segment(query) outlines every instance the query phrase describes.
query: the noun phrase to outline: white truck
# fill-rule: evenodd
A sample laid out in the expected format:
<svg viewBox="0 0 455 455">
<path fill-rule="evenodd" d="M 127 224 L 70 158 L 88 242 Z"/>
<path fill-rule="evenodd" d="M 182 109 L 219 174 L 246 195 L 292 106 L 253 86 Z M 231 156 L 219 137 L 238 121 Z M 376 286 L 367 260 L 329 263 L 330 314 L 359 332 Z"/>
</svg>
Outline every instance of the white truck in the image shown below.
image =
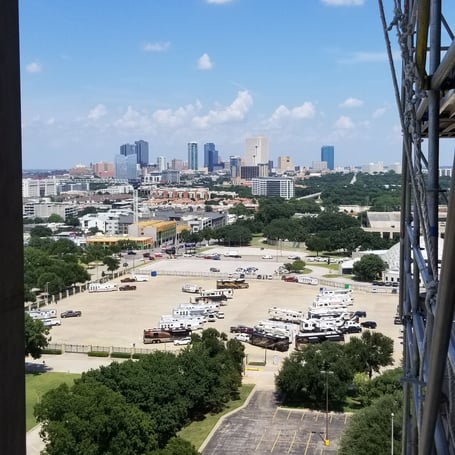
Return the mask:
<svg viewBox="0 0 455 455">
<path fill-rule="evenodd" d="M 226 257 L 239 258 L 241 258 L 241 256 L 238 251 L 234 250 L 229 250 L 224 253 L 225 258 Z"/>
<path fill-rule="evenodd" d="M 194 284 L 188 283 L 187 283 L 182 286 L 182 292 L 191 293 L 199 293 L 201 289 L 201 287 Z"/>
<path fill-rule="evenodd" d="M 297 281 L 299 284 L 303 284 L 316 285 L 319 283 L 318 279 L 311 277 L 303 275 L 299 275 L 298 277 L 297 275 Z"/>
</svg>

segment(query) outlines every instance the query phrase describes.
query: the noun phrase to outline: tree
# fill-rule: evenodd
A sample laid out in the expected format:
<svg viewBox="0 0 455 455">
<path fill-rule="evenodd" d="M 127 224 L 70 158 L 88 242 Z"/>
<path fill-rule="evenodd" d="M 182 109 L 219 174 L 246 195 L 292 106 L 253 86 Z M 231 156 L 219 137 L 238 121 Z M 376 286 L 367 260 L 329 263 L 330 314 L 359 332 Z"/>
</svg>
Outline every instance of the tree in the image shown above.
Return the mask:
<svg viewBox="0 0 455 455">
<path fill-rule="evenodd" d="M 173 437 L 168 443 L 165 448 L 154 451 L 149 455 L 199 455 L 198 450 L 189 442 L 179 437 Z"/>
<path fill-rule="evenodd" d="M 118 269 L 120 265 L 120 261 L 118 258 L 114 258 L 111 256 L 105 256 L 103 259 L 103 265 L 104 263 L 107 267 L 108 272 L 112 272 Z"/>
<path fill-rule="evenodd" d="M 48 223 L 64 223 L 64 218 L 58 214 L 54 213 L 52 213 L 48 218 Z"/>
<path fill-rule="evenodd" d="M 358 261 L 354 263 L 353 269 L 353 273 L 357 280 L 369 282 L 374 280 L 380 277 L 382 273 L 386 268 L 386 264 L 378 255 L 374 254 L 367 254 Z"/>
<path fill-rule="evenodd" d="M 43 350 L 47 347 L 50 340 L 49 334 L 50 328 L 45 326 L 41 320 L 34 320 L 29 314 L 25 313 L 24 325 L 25 327 L 25 356 L 31 355 L 35 359 L 40 358 Z"/>
<path fill-rule="evenodd" d="M 49 237 L 52 235 L 52 231 L 50 228 L 43 226 L 38 225 L 38 226 L 33 227 L 30 232 L 30 236 L 33 237 Z"/>
<path fill-rule="evenodd" d="M 353 416 L 349 425 L 343 435 L 340 444 L 339 455 L 362 454 L 386 455 L 391 453 L 391 437 L 392 419 L 391 414 L 394 413 L 393 426 L 393 440 L 394 448 L 393 453 L 401 453 L 402 412 L 401 405 L 403 399 L 401 391 L 387 394 L 378 399 L 370 406 L 361 410 Z"/>
<path fill-rule="evenodd" d="M 371 379 L 373 372 L 379 372 L 380 367 L 393 364 L 393 340 L 390 338 L 378 332 L 373 332 L 368 330 L 363 332 L 360 338 L 356 337 L 352 337 L 349 342 L 345 347 L 346 353 L 353 369 L 357 372 L 363 372 L 368 374 Z"/>
<path fill-rule="evenodd" d="M 150 417 L 134 406 L 129 405 L 122 395 L 95 381 L 89 383 L 77 382 L 70 388 L 65 383 L 45 394 L 40 403 L 36 404 L 35 413 L 37 419 L 42 425 L 41 435 L 46 445 L 46 454 L 51 455 L 65 454 L 70 455 L 82 454 L 98 455 L 107 454 L 118 455 L 129 454 L 127 455 L 144 454 L 157 448 L 154 423 Z"/>
<path fill-rule="evenodd" d="M 316 235 L 312 235 L 308 236 L 305 241 L 306 247 L 311 251 L 315 251 L 317 256 L 318 256 L 320 251 L 326 250 L 328 246 L 328 242 L 326 238 Z"/>
<path fill-rule="evenodd" d="M 317 346 L 311 344 L 302 351 L 293 352 L 285 361 L 275 380 L 277 390 L 284 398 L 285 402 L 296 404 L 311 404 L 317 408 L 321 408 L 325 402 L 325 382 L 327 378 L 329 399 L 333 407 L 339 408 L 346 398 L 354 373 L 342 346 L 331 342 L 325 342 Z M 331 371 L 326 379 L 324 371 Z"/>
</svg>

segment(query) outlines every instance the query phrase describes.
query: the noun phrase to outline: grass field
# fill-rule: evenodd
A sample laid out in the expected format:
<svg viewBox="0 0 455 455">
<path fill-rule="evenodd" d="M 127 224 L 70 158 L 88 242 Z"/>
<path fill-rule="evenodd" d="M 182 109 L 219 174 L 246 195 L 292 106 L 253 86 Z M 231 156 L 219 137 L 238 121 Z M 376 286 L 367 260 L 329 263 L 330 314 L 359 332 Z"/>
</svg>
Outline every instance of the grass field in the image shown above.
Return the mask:
<svg viewBox="0 0 455 455">
<path fill-rule="evenodd" d="M 217 414 L 209 414 L 205 416 L 204 420 L 190 423 L 191 424 L 181 430 L 177 435 L 190 442 L 198 449 L 202 444 L 218 421 L 222 416 L 242 406 L 250 394 L 255 384 L 244 384 L 240 390 L 240 398 L 237 400 L 233 400 L 229 402 L 225 410 Z"/>
<path fill-rule="evenodd" d="M 30 373 L 26 374 L 26 430 L 28 431 L 36 425 L 36 421 L 34 415 L 34 408 L 36 404 L 47 391 L 55 388 L 62 383 L 72 384 L 75 379 L 81 376 L 78 374 L 60 373 L 52 372 L 47 372 L 45 373 Z"/>
</svg>

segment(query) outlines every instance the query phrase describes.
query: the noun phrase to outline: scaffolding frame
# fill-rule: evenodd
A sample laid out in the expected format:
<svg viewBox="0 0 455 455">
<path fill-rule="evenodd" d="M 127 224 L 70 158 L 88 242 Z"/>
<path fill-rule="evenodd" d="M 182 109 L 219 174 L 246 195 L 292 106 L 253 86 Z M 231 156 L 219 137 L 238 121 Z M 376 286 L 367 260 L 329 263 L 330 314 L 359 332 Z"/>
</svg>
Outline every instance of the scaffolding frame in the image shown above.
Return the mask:
<svg viewBox="0 0 455 455">
<path fill-rule="evenodd" d="M 441 139 L 455 137 L 455 44 L 454 35 L 443 14 L 443 0 L 394 0 L 394 16 L 390 24 L 386 23 L 382 0 L 379 4 L 403 136 L 402 157 L 402 200 L 401 215 L 399 312 L 403 322 L 403 425 L 402 454 L 455 454 L 455 337 L 452 329 L 455 300 L 455 206 L 453 177 L 447 211 L 447 219 L 442 257 L 440 262 L 438 217 L 441 201 L 447 201 L 447 196 L 439 187 L 439 151 Z M 394 66 L 389 37 L 391 30 L 396 30 L 402 57 L 401 85 L 399 85 Z M 427 146 L 426 153 L 422 146 L 425 142 Z"/>
</svg>

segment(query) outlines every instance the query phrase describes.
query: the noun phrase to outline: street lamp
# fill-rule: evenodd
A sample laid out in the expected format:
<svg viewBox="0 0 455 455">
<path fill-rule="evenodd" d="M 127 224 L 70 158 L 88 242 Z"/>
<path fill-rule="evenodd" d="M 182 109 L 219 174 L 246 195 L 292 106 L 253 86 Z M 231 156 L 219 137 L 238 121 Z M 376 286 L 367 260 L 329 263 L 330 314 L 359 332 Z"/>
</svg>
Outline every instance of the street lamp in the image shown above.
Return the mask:
<svg viewBox="0 0 455 455">
<path fill-rule="evenodd" d="M 394 455 L 394 413 L 391 413 L 391 455 Z"/>
<path fill-rule="evenodd" d="M 328 425 L 329 427 L 329 401 L 328 396 L 329 398 L 328 389 L 328 378 L 329 374 L 333 374 L 333 371 L 325 370 L 321 370 L 321 374 L 325 374 L 325 384 L 326 406 L 326 423 L 324 443 L 326 447 L 330 445 L 329 436 Z"/>
</svg>

